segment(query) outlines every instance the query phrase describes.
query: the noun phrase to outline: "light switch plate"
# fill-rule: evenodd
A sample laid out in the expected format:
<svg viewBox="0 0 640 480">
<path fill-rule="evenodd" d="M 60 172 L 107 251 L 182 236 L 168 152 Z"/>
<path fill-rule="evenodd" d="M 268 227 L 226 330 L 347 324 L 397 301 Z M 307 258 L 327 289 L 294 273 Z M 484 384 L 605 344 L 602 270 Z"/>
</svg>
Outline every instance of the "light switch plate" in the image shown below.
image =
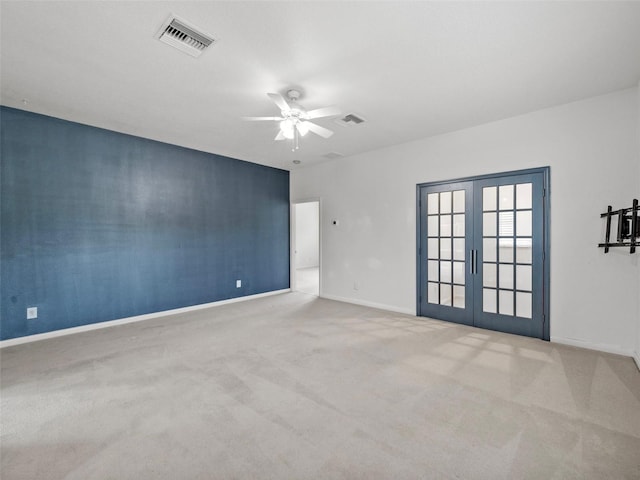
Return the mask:
<svg viewBox="0 0 640 480">
<path fill-rule="evenodd" d="M 38 311 L 37 307 L 28 307 L 27 310 L 27 319 L 36 319 L 38 315 Z"/>
</svg>

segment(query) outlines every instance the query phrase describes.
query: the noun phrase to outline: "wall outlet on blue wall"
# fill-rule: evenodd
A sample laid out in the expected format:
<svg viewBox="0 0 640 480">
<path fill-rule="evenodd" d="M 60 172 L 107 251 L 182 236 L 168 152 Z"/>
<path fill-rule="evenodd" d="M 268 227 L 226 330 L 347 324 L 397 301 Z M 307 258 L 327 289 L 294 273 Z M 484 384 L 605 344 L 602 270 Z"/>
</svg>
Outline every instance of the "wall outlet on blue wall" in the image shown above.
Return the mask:
<svg viewBox="0 0 640 480">
<path fill-rule="evenodd" d="M 236 288 L 241 288 L 242 284 L 242 281 L 240 280 L 236 280 Z"/>
<path fill-rule="evenodd" d="M 38 315 L 37 307 L 28 307 L 27 310 L 27 319 L 36 319 Z"/>
</svg>

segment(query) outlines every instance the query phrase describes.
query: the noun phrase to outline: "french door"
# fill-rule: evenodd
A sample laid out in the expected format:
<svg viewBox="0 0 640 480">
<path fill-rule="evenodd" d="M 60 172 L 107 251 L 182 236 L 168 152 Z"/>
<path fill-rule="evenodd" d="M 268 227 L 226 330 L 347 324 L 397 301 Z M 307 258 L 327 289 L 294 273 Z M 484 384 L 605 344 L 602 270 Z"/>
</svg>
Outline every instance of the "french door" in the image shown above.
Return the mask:
<svg viewBox="0 0 640 480">
<path fill-rule="evenodd" d="M 548 168 L 465 179 L 461 181 L 418 185 L 418 315 L 500 331 L 545 339 L 549 340 L 548 307 L 548 256 L 547 199 Z"/>
</svg>

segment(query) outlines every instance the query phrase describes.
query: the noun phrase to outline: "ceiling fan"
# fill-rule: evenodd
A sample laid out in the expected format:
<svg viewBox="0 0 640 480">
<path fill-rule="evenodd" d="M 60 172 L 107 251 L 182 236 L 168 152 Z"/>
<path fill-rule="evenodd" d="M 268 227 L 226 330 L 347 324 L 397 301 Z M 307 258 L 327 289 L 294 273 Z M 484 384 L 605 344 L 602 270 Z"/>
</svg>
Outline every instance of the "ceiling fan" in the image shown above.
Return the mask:
<svg viewBox="0 0 640 480">
<path fill-rule="evenodd" d="M 334 132 L 308 120 L 338 115 L 342 112 L 336 106 L 325 107 L 307 111 L 298 104 L 298 100 L 301 96 L 301 92 L 295 89 L 291 89 L 286 92 L 287 99 L 278 93 L 266 93 L 281 111 L 281 116 L 263 117 L 244 117 L 245 120 L 254 121 L 275 121 L 280 122 L 280 129 L 275 138 L 276 142 L 287 139 L 293 140 L 293 151 L 298 150 L 298 141 L 300 136 L 304 136 L 310 131 L 324 138 L 328 138 L 332 136 Z"/>
</svg>

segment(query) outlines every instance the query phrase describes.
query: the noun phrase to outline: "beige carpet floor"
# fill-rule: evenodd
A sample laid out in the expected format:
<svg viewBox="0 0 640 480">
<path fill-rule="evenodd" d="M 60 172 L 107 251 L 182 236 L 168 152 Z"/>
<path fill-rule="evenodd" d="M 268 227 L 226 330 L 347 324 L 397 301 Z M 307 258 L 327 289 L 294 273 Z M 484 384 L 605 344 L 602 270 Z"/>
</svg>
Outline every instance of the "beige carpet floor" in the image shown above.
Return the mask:
<svg viewBox="0 0 640 480">
<path fill-rule="evenodd" d="M 567 347 L 536 340 L 335 302 L 303 294 L 292 293 L 6 348 L 1 351 L 1 476 L 3 480 L 24 479 L 633 479 L 640 479 L 640 374 L 630 358 Z"/>
</svg>

